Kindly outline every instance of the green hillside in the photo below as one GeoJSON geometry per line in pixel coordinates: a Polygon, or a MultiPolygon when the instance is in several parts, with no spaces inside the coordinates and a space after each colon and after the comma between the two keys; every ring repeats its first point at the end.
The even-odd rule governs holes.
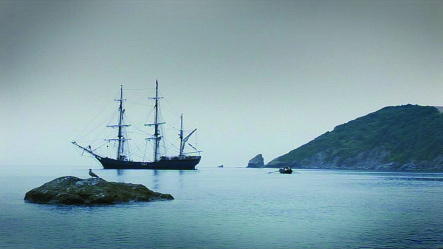
{"type": "Polygon", "coordinates": [[[280,167],[284,165],[301,168],[332,168],[355,169],[382,169],[405,170],[443,170],[443,115],[436,107],[412,105],[388,107],[338,126],[332,132],[327,132],[308,143],[286,154],[271,161],[266,167],[280,167]]]}

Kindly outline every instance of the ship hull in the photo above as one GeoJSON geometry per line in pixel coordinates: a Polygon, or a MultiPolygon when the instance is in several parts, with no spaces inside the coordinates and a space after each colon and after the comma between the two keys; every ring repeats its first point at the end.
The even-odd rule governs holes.
{"type": "Polygon", "coordinates": [[[123,161],[117,160],[110,158],[95,157],[102,165],[104,169],[144,169],[167,170],[195,170],[196,165],[200,162],[201,156],[193,156],[191,157],[186,157],[178,158],[180,157],[167,158],[163,158],[156,162],[145,162],[123,161]]]}

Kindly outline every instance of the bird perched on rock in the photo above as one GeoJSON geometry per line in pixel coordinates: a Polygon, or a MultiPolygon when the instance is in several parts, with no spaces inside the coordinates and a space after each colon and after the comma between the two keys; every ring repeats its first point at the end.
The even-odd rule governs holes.
{"type": "Polygon", "coordinates": [[[91,171],[93,170],[89,169],[89,174],[92,178],[93,177],[99,178],[100,177],[93,172],[91,171]]]}

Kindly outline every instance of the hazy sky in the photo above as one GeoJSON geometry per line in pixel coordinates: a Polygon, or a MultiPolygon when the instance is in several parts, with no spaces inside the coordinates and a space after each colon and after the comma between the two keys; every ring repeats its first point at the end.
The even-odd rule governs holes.
{"type": "Polygon", "coordinates": [[[121,84],[128,88],[152,88],[157,78],[160,83],[161,91],[170,104],[185,114],[186,128],[198,127],[198,146],[203,152],[200,167],[210,167],[222,164],[229,167],[244,166],[256,154],[263,153],[266,162],[306,143],[338,125],[390,105],[412,104],[429,105],[443,105],[443,1],[229,1],[0,1],[0,165],[83,165],[100,166],[92,158],[84,157],[70,142],[75,139],[108,102],[114,98],[121,84]]]}

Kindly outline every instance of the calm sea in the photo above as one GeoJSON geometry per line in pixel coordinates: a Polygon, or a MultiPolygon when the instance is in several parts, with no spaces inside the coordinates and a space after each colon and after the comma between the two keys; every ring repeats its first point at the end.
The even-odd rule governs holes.
{"type": "Polygon", "coordinates": [[[27,191],[60,176],[71,175],[83,178],[89,177],[87,168],[27,166],[0,166],[0,248],[443,248],[443,173],[411,173],[313,170],[298,170],[296,174],[286,175],[271,173],[272,169],[220,168],[201,168],[197,171],[109,170],[94,169],[97,174],[109,181],[140,183],[155,191],[172,194],[176,200],[94,207],[73,207],[30,204],[22,200],[27,191]]]}

